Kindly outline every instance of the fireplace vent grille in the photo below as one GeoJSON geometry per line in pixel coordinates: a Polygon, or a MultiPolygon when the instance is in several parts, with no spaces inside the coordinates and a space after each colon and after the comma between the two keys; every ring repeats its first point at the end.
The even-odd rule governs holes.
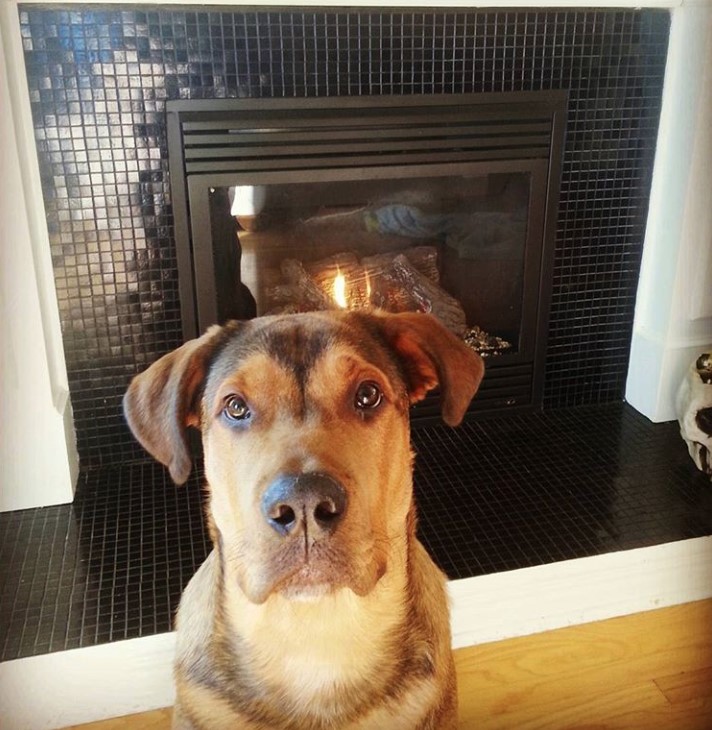
{"type": "Polygon", "coordinates": [[[185,173],[246,172],[324,167],[325,162],[340,167],[394,165],[407,155],[410,164],[422,164],[505,159],[534,159],[549,158],[552,128],[551,105],[533,102],[515,104],[492,101],[483,108],[483,97],[502,96],[478,94],[475,104],[467,94],[449,108],[441,108],[452,95],[428,97],[433,105],[400,97],[398,107],[383,101],[383,106],[355,111],[343,99],[319,100],[320,108],[314,108],[310,99],[303,104],[291,102],[297,108],[285,109],[284,100],[260,100],[260,110],[251,109],[249,101],[242,102],[239,114],[234,110],[214,111],[218,102],[210,101],[210,111],[195,117],[201,103],[193,100],[187,108],[182,101],[169,103],[169,111],[177,112],[184,151],[185,173]],[[439,109],[434,106],[436,100],[441,102],[439,109]]]}

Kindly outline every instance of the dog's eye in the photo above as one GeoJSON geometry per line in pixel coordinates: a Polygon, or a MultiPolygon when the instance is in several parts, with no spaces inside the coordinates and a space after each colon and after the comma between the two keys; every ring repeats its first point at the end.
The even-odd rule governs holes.
{"type": "Polygon", "coordinates": [[[234,395],[226,399],[224,408],[224,412],[228,419],[235,421],[243,421],[247,419],[251,416],[251,412],[244,399],[238,396],[234,395]]]}
{"type": "Polygon", "coordinates": [[[355,395],[355,404],[358,409],[367,410],[376,408],[382,402],[382,393],[378,385],[372,381],[365,381],[359,385],[355,395]]]}

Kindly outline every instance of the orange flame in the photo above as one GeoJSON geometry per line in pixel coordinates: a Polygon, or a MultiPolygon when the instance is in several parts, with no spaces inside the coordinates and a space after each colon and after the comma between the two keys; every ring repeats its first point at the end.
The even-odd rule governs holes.
{"type": "Polygon", "coordinates": [[[339,272],[334,279],[333,296],[335,301],[340,308],[347,309],[346,288],[346,281],[344,276],[339,272]]]}

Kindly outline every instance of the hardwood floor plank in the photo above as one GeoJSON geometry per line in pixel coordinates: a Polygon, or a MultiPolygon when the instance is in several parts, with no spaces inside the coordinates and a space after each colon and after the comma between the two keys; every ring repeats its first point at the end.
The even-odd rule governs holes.
{"type": "Polygon", "coordinates": [[[605,666],[607,670],[607,681],[628,681],[631,677],[651,679],[662,676],[659,667],[668,667],[665,675],[710,666],[712,633],[712,601],[701,601],[659,610],[582,625],[511,640],[462,649],[458,656],[458,670],[469,675],[483,674],[483,679],[494,680],[498,677],[509,684],[544,677],[581,676],[605,666]]]}
{"type": "Polygon", "coordinates": [[[62,730],[170,730],[171,724],[171,717],[172,711],[170,707],[128,716],[110,719],[104,721],[80,725],[75,725],[62,730]]]}
{"type": "MultiPolygon", "coordinates": [[[[524,685],[515,690],[498,694],[493,700],[489,700],[486,693],[481,693],[479,706],[468,697],[461,699],[460,730],[534,730],[546,728],[604,728],[612,730],[651,730],[657,726],[650,718],[662,717],[662,713],[669,713],[671,707],[653,684],[649,682],[636,684],[601,694],[597,688],[582,687],[578,684],[567,683],[563,685],[524,685]]],[[[659,724],[659,728],[670,727],[669,719],[665,719],[668,724],[659,724]]]]}
{"type": "Polygon", "coordinates": [[[675,704],[693,701],[704,701],[712,698],[712,666],[701,669],[678,673],[673,675],[656,679],[655,683],[670,703],[675,704]]]}

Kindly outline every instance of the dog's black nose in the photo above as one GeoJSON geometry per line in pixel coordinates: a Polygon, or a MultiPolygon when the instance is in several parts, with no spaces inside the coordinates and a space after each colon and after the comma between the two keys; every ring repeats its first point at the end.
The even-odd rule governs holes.
{"type": "Polygon", "coordinates": [[[347,505],[346,492],[338,482],[329,476],[318,473],[307,473],[296,475],[281,475],[272,482],[263,495],[262,500],[262,511],[268,524],[280,534],[285,536],[305,526],[307,534],[315,537],[324,536],[333,531],[345,513],[347,505]]]}

